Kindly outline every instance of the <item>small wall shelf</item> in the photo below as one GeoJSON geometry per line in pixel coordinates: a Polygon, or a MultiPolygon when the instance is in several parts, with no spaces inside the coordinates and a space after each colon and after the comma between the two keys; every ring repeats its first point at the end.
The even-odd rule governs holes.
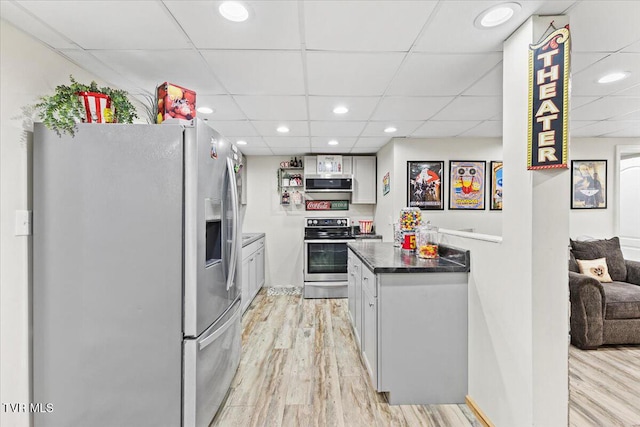
{"type": "Polygon", "coordinates": [[[304,184],[303,180],[304,178],[304,168],[300,167],[290,167],[286,168],[279,168],[277,175],[277,185],[280,204],[284,206],[293,205],[302,205],[304,202],[304,190],[303,192],[304,184]],[[294,195],[294,193],[300,193],[300,197],[294,195]],[[299,203],[295,202],[299,199],[299,203]]]}

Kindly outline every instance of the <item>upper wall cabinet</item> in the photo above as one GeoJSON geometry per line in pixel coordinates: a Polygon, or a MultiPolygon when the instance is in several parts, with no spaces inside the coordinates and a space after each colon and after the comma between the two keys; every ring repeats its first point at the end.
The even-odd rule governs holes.
{"type": "MultiPolygon", "coordinates": [[[[342,156],[342,173],[348,175],[353,175],[354,185],[351,201],[351,204],[376,204],[376,156],[342,156]]],[[[304,156],[304,172],[305,176],[318,174],[317,167],[317,156],[304,156]]]]}
{"type": "Polygon", "coordinates": [[[354,204],[376,204],[376,156],[352,156],[352,166],[354,178],[353,191],[351,203],[354,204]]]}

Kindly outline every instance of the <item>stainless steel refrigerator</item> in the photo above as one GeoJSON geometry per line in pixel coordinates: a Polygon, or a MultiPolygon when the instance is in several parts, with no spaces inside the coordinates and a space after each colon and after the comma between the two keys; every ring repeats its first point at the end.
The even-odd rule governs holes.
{"type": "Polygon", "coordinates": [[[52,411],[34,414],[35,427],[208,426],[224,398],[239,363],[241,344],[241,310],[239,281],[236,274],[240,262],[241,232],[236,176],[239,156],[238,150],[203,121],[195,120],[193,126],[167,125],[80,125],[75,137],[59,136],[40,125],[35,125],[33,169],[33,401],[51,404],[52,411]]]}

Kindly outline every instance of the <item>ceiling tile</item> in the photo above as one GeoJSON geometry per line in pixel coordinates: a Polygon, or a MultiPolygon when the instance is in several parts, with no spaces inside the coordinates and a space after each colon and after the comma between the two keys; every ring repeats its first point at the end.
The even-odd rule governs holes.
{"type": "Polygon", "coordinates": [[[356,154],[376,154],[379,149],[378,148],[370,147],[361,147],[353,146],[349,152],[349,153],[356,154]]]}
{"type": "Polygon", "coordinates": [[[110,85],[118,87],[131,93],[145,93],[149,95],[154,93],[156,85],[161,82],[155,83],[152,87],[139,81],[133,81],[131,75],[124,70],[117,72],[110,66],[87,51],[81,50],[61,50],[61,54],[76,64],[100,78],[110,85]]]}
{"type": "Polygon", "coordinates": [[[164,49],[191,48],[187,38],[178,25],[167,12],[161,2],[151,1],[76,1],[62,2],[56,1],[23,1],[17,2],[23,7],[63,35],[85,49],[164,49]]]}
{"type": "Polygon", "coordinates": [[[250,120],[307,120],[307,113],[306,102],[304,96],[246,96],[237,95],[233,97],[250,120]]]}
{"type": "Polygon", "coordinates": [[[373,2],[355,1],[304,1],[304,8],[306,44],[308,49],[323,50],[364,51],[408,51],[418,35],[437,2],[433,1],[377,1],[373,2]]]}
{"type": "Polygon", "coordinates": [[[285,51],[202,51],[202,54],[230,94],[259,95],[305,95],[304,86],[301,55],[299,52],[285,51]]]}
{"type": "Polygon", "coordinates": [[[247,21],[240,23],[232,22],[222,17],[218,11],[219,1],[164,1],[164,3],[183,28],[196,47],[200,49],[300,49],[300,37],[297,2],[291,1],[248,1],[243,3],[248,7],[250,16],[247,21]]]}
{"type": "Polygon", "coordinates": [[[341,137],[355,137],[359,136],[367,122],[361,121],[350,122],[348,121],[310,121],[311,134],[314,136],[341,137]]]}
{"type": "Polygon", "coordinates": [[[629,113],[620,115],[612,117],[608,120],[615,120],[634,121],[638,121],[638,125],[640,126],[640,106],[638,106],[638,110],[633,111],[629,113]]]}
{"type": "Polygon", "coordinates": [[[500,63],[493,68],[485,75],[477,81],[463,93],[464,95],[481,96],[490,96],[501,95],[503,90],[503,71],[502,60],[500,63]]]}
{"type": "Polygon", "coordinates": [[[616,95],[625,96],[640,96],[640,84],[637,84],[637,85],[630,87],[627,89],[622,90],[618,92],[616,92],[616,95]]]}
{"type": "Polygon", "coordinates": [[[275,154],[277,154],[272,152],[272,149],[268,148],[260,147],[252,147],[246,146],[241,149],[242,153],[247,156],[267,156],[275,154]]]}
{"type": "Polygon", "coordinates": [[[319,121],[328,121],[332,120],[339,121],[357,121],[368,120],[371,114],[381,98],[379,97],[350,97],[346,96],[342,97],[324,96],[310,96],[309,99],[310,120],[319,121]],[[345,114],[334,114],[333,109],[337,106],[346,106],[350,110],[345,114]]]}
{"type": "Polygon", "coordinates": [[[247,147],[254,148],[267,148],[267,146],[261,137],[233,137],[228,139],[235,143],[240,140],[247,142],[247,145],[238,145],[238,147],[243,153],[247,147]]]}
{"type": "Polygon", "coordinates": [[[310,137],[269,137],[264,137],[266,144],[270,147],[310,147],[310,137]]]}
{"type": "Polygon", "coordinates": [[[640,83],[640,53],[616,53],[605,58],[573,76],[572,77],[572,93],[576,95],[606,95],[615,93],[627,89],[640,83]],[[607,74],[616,71],[626,71],[631,73],[628,77],[617,82],[605,84],[596,83],[598,79],[607,74]]]}
{"type": "Polygon", "coordinates": [[[275,147],[271,149],[273,155],[288,156],[299,155],[309,153],[310,147],[293,147],[287,148],[289,147],[275,147]]]}
{"type": "Polygon", "coordinates": [[[593,96],[590,97],[586,96],[578,96],[572,95],[569,101],[571,110],[573,110],[582,106],[590,103],[600,98],[601,97],[593,96]]]}
{"type": "Polygon", "coordinates": [[[633,43],[622,50],[622,52],[639,53],[640,53],[640,40],[636,41],[638,42],[633,43]]]}
{"type": "Polygon", "coordinates": [[[387,144],[392,138],[390,137],[359,137],[354,147],[361,148],[368,148],[366,149],[376,148],[374,149],[380,148],[387,144]]]}
{"type": "Polygon", "coordinates": [[[484,121],[478,125],[466,131],[459,136],[464,137],[479,137],[486,138],[501,137],[502,135],[503,125],[502,121],[484,121]]]}
{"type": "Polygon", "coordinates": [[[178,50],[174,51],[136,50],[120,50],[116,51],[106,50],[90,51],[97,58],[122,75],[126,75],[131,81],[153,93],[160,83],[169,82],[193,90],[198,94],[218,94],[225,93],[223,89],[208,70],[206,65],[195,51],[178,50]],[[165,63],[168,57],[171,57],[171,61],[177,64],[182,64],[178,67],[163,67],[158,65],[165,63]]]}
{"type": "Polygon", "coordinates": [[[475,54],[419,54],[413,53],[407,60],[389,88],[388,95],[454,96],[460,94],[501,61],[501,53],[475,54]]]}
{"type": "Polygon", "coordinates": [[[239,121],[217,121],[212,119],[208,120],[208,124],[224,136],[229,138],[236,137],[244,137],[259,136],[258,134],[250,122],[245,120],[239,121]]]}
{"type": "Polygon", "coordinates": [[[456,98],[442,110],[432,118],[435,120],[454,120],[458,121],[475,120],[487,120],[496,115],[501,113],[502,109],[502,97],[496,96],[489,97],[461,96],[456,98]]]}
{"type": "Polygon", "coordinates": [[[79,47],[47,25],[45,21],[41,21],[28,13],[21,7],[14,3],[7,1],[0,1],[0,16],[18,28],[21,28],[35,38],[40,40],[53,47],[59,49],[78,49],[79,47]]]}
{"type": "Polygon", "coordinates": [[[272,136],[281,137],[285,136],[289,137],[300,136],[309,136],[308,123],[307,121],[288,121],[284,120],[282,121],[252,121],[252,123],[262,136],[272,136]],[[286,135],[278,132],[277,129],[280,126],[286,126],[291,130],[286,135]]]}
{"type": "Polygon", "coordinates": [[[640,137],[640,126],[632,126],[627,128],[617,131],[605,134],[604,135],[605,137],[626,138],[632,138],[630,137],[636,138],[640,137]]]}
{"type": "Polygon", "coordinates": [[[247,118],[238,107],[230,95],[201,95],[197,93],[196,102],[197,107],[207,107],[211,108],[215,111],[210,114],[206,114],[198,113],[199,116],[208,118],[213,121],[224,120],[242,120],[247,118]]]}
{"type": "Polygon", "coordinates": [[[571,52],[571,71],[572,77],[576,76],[577,74],[601,60],[611,55],[610,53],[598,52],[593,53],[591,52],[587,53],[585,52],[571,52]]]}
{"type": "Polygon", "coordinates": [[[403,137],[410,134],[425,121],[370,121],[366,126],[361,136],[385,137],[389,138],[396,137],[403,137]],[[392,134],[384,132],[384,129],[391,126],[395,127],[398,130],[392,134]]]}
{"type": "Polygon", "coordinates": [[[640,15],[640,1],[624,1],[608,0],[606,1],[580,1],[569,13],[573,43],[572,48],[574,52],[586,52],[590,51],[603,52],[615,52],[640,39],[640,26],[637,19],[640,15]]]}
{"type": "Polygon", "coordinates": [[[435,12],[435,18],[430,24],[417,43],[415,48],[416,52],[479,52],[502,51],[503,42],[530,16],[537,13],[549,15],[562,13],[574,1],[558,1],[548,2],[527,0],[519,2],[523,9],[510,21],[500,26],[489,29],[480,29],[474,26],[474,21],[479,14],[497,3],[496,1],[479,1],[442,1],[435,12]]]}
{"type": "Polygon", "coordinates": [[[387,96],[380,103],[373,116],[373,120],[381,121],[398,120],[427,120],[452,101],[454,97],[409,97],[387,96]]]}
{"type": "Polygon", "coordinates": [[[637,127],[638,122],[628,121],[630,122],[622,121],[598,121],[598,122],[571,130],[571,137],[596,137],[615,132],[623,131],[632,128],[637,127]]]}
{"type": "Polygon", "coordinates": [[[404,57],[404,53],[345,53],[323,52],[308,52],[307,59],[308,86],[310,95],[353,96],[369,96],[382,95],[387,87],[404,57]]]}
{"type": "Polygon", "coordinates": [[[338,148],[353,147],[357,139],[356,137],[351,138],[343,137],[339,138],[335,138],[339,143],[338,145],[329,145],[328,142],[334,138],[324,137],[311,137],[311,144],[312,148],[325,148],[333,149],[338,148]]]}
{"type": "Polygon", "coordinates": [[[317,147],[312,147],[311,152],[314,153],[338,154],[343,154],[350,153],[352,149],[351,147],[329,146],[323,147],[319,146],[317,147]]]}
{"type": "Polygon", "coordinates": [[[618,96],[602,98],[578,108],[571,110],[571,118],[579,121],[592,120],[602,120],[626,114],[640,109],[640,97],[624,97],[618,96]]]}
{"type": "Polygon", "coordinates": [[[481,121],[427,121],[424,125],[412,132],[411,137],[453,137],[461,134],[478,125],[481,121]]]}

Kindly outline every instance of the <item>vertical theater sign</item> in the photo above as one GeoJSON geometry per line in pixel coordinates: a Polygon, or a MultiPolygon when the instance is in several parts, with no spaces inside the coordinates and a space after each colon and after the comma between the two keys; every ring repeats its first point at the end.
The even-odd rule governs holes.
{"type": "Polygon", "coordinates": [[[568,26],[556,30],[539,43],[535,45],[530,45],[529,54],[529,95],[528,148],[527,166],[529,170],[557,168],[568,168],[568,144],[569,85],[570,63],[570,36],[568,26]]]}

